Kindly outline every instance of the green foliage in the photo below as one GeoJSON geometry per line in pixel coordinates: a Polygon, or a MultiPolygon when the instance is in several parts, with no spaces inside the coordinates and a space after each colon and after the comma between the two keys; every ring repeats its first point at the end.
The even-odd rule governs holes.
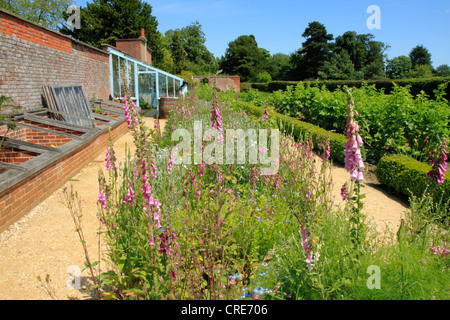
{"type": "Polygon", "coordinates": [[[115,46],[115,40],[120,39],[132,39],[139,38],[140,34],[141,28],[145,28],[145,35],[147,39],[147,45],[152,51],[153,64],[158,67],[167,63],[164,59],[164,53],[162,50],[162,35],[157,29],[158,24],[156,19],[152,14],[152,6],[146,2],[139,0],[115,0],[111,1],[101,0],[94,0],[85,7],[80,7],[81,15],[81,28],[77,29],[71,30],[64,26],[59,30],[64,34],[69,35],[76,39],[84,42],[96,47],[100,47],[102,43],[115,46]]]}
{"type": "Polygon", "coordinates": [[[410,71],[409,76],[410,78],[417,79],[428,79],[433,77],[433,69],[431,65],[417,65],[410,71]]]}
{"type": "Polygon", "coordinates": [[[431,55],[427,49],[422,45],[418,45],[412,49],[409,55],[411,59],[412,65],[413,68],[420,65],[427,65],[431,66],[432,62],[431,59],[431,55]]]}
{"type": "Polygon", "coordinates": [[[350,57],[346,50],[342,50],[341,52],[332,56],[330,60],[325,61],[323,66],[318,73],[319,77],[323,79],[339,80],[362,79],[364,75],[361,71],[356,73],[353,63],[350,59],[350,57]]]}
{"type": "Polygon", "coordinates": [[[205,46],[206,39],[200,23],[197,21],[187,26],[180,29],[173,30],[169,30],[166,32],[163,40],[166,48],[181,47],[173,52],[172,51],[172,56],[175,61],[185,61],[181,64],[179,64],[178,68],[192,72],[197,75],[212,74],[216,73],[218,67],[217,62],[213,54],[205,46]]]}
{"type": "Polygon", "coordinates": [[[437,67],[435,71],[437,76],[440,77],[450,77],[450,66],[449,66],[445,64],[437,67]]]}
{"type": "Polygon", "coordinates": [[[8,0],[0,0],[0,8],[5,9],[11,12],[19,15],[26,19],[52,29],[57,30],[61,25],[65,25],[66,21],[66,18],[63,13],[65,13],[70,5],[74,4],[74,0],[18,0],[14,1],[8,0]]]}
{"type": "Polygon", "coordinates": [[[270,74],[266,71],[265,71],[263,72],[258,73],[256,77],[256,81],[262,83],[267,83],[273,80],[270,74]]]}
{"type": "Polygon", "coordinates": [[[244,35],[239,37],[235,40],[229,43],[225,55],[220,62],[220,69],[222,69],[224,73],[233,75],[236,74],[240,76],[242,82],[254,80],[259,72],[261,72],[265,62],[266,56],[264,51],[259,48],[253,35],[248,36],[244,35]]]}
{"type": "Polygon", "coordinates": [[[312,79],[317,78],[319,70],[321,69],[325,61],[326,61],[331,57],[332,49],[331,42],[333,39],[333,34],[328,34],[324,25],[316,21],[315,21],[308,24],[308,26],[301,36],[306,39],[302,46],[295,55],[292,56],[291,63],[293,66],[291,73],[295,80],[312,79]]]}
{"type": "MultiPolygon", "coordinates": [[[[419,160],[428,160],[437,145],[448,133],[448,120],[450,113],[447,100],[443,98],[447,84],[440,84],[435,93],[436,100],[431,100],[424,92],[414,98],[410,93],[408,87],[394,86],[391,94],[387,95],[381,90],[376,90],[375,85],[369,86],[363,83],[362,88],[353,88],[356,104],[356,109],[359,114],[358,121],[367,153],[367,161],[375,164],[383,154],[398,153],[408,154],[419,160]]],[[[345,92],[340,87],[332,92],[324,86],[320,87],[321,82],[307,83],[300,82],[295,86],[288,86],[285,91],[276,91],[265,98],[266,103],[273,106],[280,113],[339,134],[345,134],[347,114],[346,108],[347,100],[345,92]]],[[[247,100],[261,106],[259,100],[255,98],[255,101],[247,100]]]]}
{"type": "Polygon", "coordinates": [[[445,172],[445,179],[443,184],[439,186],[433,186],[437,183],[432,181],[425,175],[431,170],[431,165],[413,159],[405,155],[387,155],[380,159],[376,172],[377,177],[380,182],[400,194],[408,197],[412,195],[420,198],[425,192],[429,193],[435,201],[440,201],[442,196],[442,202],[445,203],[450,199],[450,176],[449,172],[445,172]]]}
{"type": "Polygon", "coordinates": [[[388,61],[386,68],[386,73],[390,79],[404,79],[408,78],[409,75],[412,68],[411,58],[404,56],[394,57],[393,59],[388,61]]]}
{"type": "MultiPolygon", "coordinates": [[[[387,94],[391,93],[396,85],[401,87],[410,86],[410,91],[411,95],[415,96],[419,94],[423,91],[434,100],[436,98],[434,92],[442,84],[448,84],[450,81],[450,77],[445,78],[421,79],[406,79],[384,80],[366,80],[362,81],[358,80],[347,80],[303,81],[300,82],[296,81],[271,81],[267,86],[267,90],[261,90],[263,91],[272,92],[280,90],[285,90],[289,86],[295,86],[300,83],[307,85],[320,87],[325,86],[330,91],[334,91],[342,87],[346,86],[355,88],[359,88],[366,84],[369,86],[374,86],[378,90],[382,90],[387,94]]],[[[447,98],[450,97],[450,86],[445,85],[444,92],[446,94],[447,98]]]]}

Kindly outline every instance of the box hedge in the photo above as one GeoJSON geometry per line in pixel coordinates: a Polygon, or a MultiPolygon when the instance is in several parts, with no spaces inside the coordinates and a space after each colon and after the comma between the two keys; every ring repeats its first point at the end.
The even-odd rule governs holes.
{"type": "Polygon", "coordinates": [[[412,195],[419,197],[423,195],[425,191],[429,192],[435,200],[440,200],[441,195],[444,202],[448,201],[450,196],[450,173],[446,171],[444,183],[442,185],[438,186],[436,182],[429,179],[426,175],[431,170],[431,165],[421,162],[420,162],[405,155],[386,155],[381,158],[375,172],[379,182],[394,190],[399,194],[404,195],[408,197],[412,195]]]}

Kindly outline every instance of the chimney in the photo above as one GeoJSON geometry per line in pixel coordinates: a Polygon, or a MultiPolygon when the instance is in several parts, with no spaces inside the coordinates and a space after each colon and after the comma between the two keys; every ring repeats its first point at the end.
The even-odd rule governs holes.
{"type": "Polygon", "coordinates": [[[151,50],[147,46],[147,40],[145,36],[145,29],[141,27],[140,37],[137,39],[121,39],[116,40],[116,48],[124,52],[137,59],[147,63],[151,66],[152,62],[151,50]]]}

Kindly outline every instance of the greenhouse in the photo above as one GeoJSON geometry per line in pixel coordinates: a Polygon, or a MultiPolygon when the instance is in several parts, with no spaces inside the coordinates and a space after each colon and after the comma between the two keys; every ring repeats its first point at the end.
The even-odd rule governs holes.
{"type": "Polygon", "coordinates": [[[138,60],[112,47],[109,46],[105,48],[110,55],[110,68],[111,90],[111,96],[115,99],[121,99],[122,95],[122,76],[126,77],[132,100],[136,101],[138,108],[144,104],[157,109],[157,113],[159,113],[159,100],[162,98],[170,98],[177,99],[187,92],[187,83],[181,78],[159,69],[144,62],[138,60]],[[119,71],[124,69],[124,75],[119,71]]]}

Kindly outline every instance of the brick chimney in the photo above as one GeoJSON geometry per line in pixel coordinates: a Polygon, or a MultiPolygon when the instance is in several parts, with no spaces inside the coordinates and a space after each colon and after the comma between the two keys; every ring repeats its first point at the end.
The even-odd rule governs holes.
{"type": "Polygon", "coordinates": [[[152,57],[151,50],[147,46],[147,40],[145,36],[145,29],[141,27],[141,36],[137,39],[120,39],[116,40],[116,48],[124,52],[141,61],[145,62],[150,65],[152,64],[152,57]]]}

